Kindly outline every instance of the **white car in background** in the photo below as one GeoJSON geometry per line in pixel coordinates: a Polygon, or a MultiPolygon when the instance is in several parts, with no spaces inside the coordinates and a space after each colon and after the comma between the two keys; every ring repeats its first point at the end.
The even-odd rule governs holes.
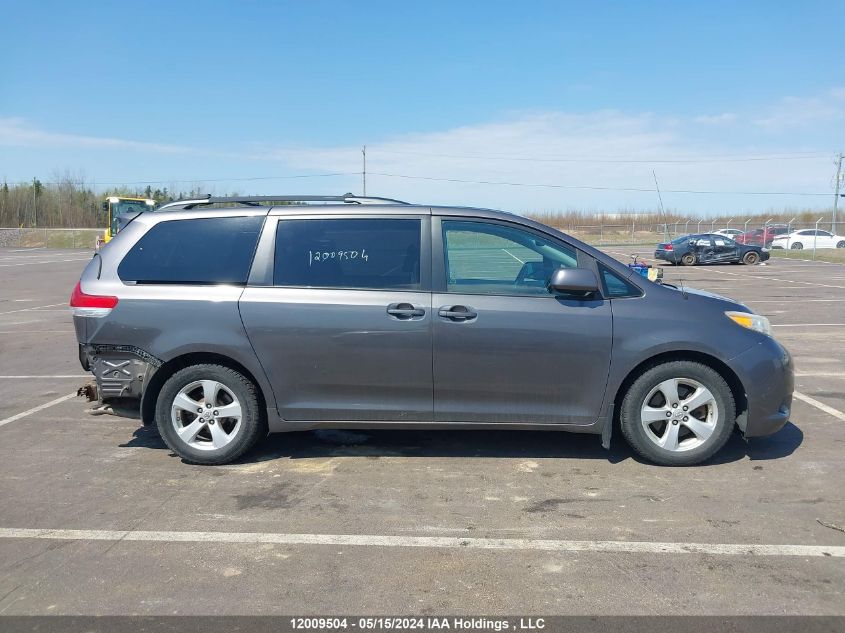
{"type": "Polygon", "coordinates": [[[722,229],[712,232],[715,234],[722,235],[727,237],[732,238],[743,233],[743,230],[738,229],[725,228],[727,229],[722,229]]]}
{"type": "Polygon", "coordinates": [[[792,249],[796,250],[818,248],[845,248],[845,236],[836,235],[828,231],[812,229],[802,229],[788,234],[776,236],[771,245],[772,248],[792,249]]]}

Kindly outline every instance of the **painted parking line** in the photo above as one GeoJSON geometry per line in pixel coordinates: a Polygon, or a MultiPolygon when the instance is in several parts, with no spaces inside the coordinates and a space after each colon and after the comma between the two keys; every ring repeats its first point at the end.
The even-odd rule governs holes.
{"type": "MultiPolygon", "coordinates": [[[[31,326],[35,324],[44,323],[56,322],[55,319],[32,319],[34,320],[20,321],[4,322],[0,322],[0,326],[6,327],[24,325],[29,325],[31,326]]],[[[65,324],[64,320],[61,324],[65,324]]]]}
{"type": "Polygon", "coordinates": [[[53,264],[69,262],[82,261],[86,261],[90,260],[89,256],[84,258],[78,258],[55,260],[33,261],[22,263],[15,263],[11,264],[7,263],[0,263],[0,267],[6,267],[29,266],[39,264],[53,264]]]}
{"type": "Polygon", "coordinates": [[[0,375],[0,379],[68,379],[72,378],[77,379],[84,379],[90,377],[90,375],[85,375],[80,374],[76,375],[0,375]]]}
{"type": "Polygon", "coordinates": [[[55,374],[48,376],[0,376],[0,379],[7,380],[14,380],[17,378],[87,378],[89,374],[55,374]]]}
{"type": "Polygon", "coordinates": [[[14,335],[24,333],[30,333],[53,334],[70,334],[76,332],[73,330],[58,330],[53,329],[49,330],[0,330],[0,334],[9,335],[14,335]]]}
{"type": "Polygon", "coordinates": [[[757,275],[748,275],[720,270],[709,269],[709,272],[725,275],[729,275],[745,279],[755,279],[769,281],[775,281],[785,283],[806,285],[809,286],[839,289],[845,289],[845,285],[841,285],[823,284],[819,283],[788,279],[757,275]]]}
{"type": "Polygon", "coordinates": [[[703,554],[729,556],[788,556],[811,557],[845,557],[845,546],[741,544],[661,542],[587,541],[517,538],[478,538],[349,534],[296,534],[253,532],[199,532],[56,529],[0,528],[0,539],[37,539],[52,540],[162,542],[303,545],[460,549],[509,550],[525,550],[582,552],[666,554],[703,554]]]}
{"type": "Polygon", "coordinates": [[[807,377],[824,377],[845,378],[845,372],[836,372],[830,371],[826,372],[822,371],[820,372],[797,372],[793,375],[800,378],[807,377]]]}
{"type": "MultiPolygon", "coordinates": [[[[764,299],[760,300],[754,299],[746,299],[744,303],[771,303],[784,304],[785,306],[789,306],[794,297],[789,298],[775,299],[764,299]]],[[[845,302],[845,298],[832,298],[834,299],[824,298],[810,299],[800,298],[800,303],[815,302],[845,302]]]]}
{"type": "Polygon", "coordinates": [[[73,393],[60,397],[48,402],[4,419],[0,420],[0,427],[33,414],[71,399],[77,397],[77,393],[73,391],[73,393]]]}
{"type": "Polygon", "coordinates": [[[845,421],[845,413],[842,412],[798,391],[794,391],[793,394],[794,398],[802,401],[842,421],[845,421]]]}
{"type": "Polygon", "coordinates": [[[36,306],[14,310],[2,312],[0,312],[0,315],[33,311],[35,311],[47,308],[55,308],[59,306],[67,306],[69,302],[63,302],[61,303],[44,305],[42,306],[36,306]]]}
{"type": "Polygon", "coordinates": [[[841,323],[805,323],[801,324],[772,324],[772,327],[779,327],[783,328],[788,327],[841,327],[845,328],[845,324],[841,323]]]}

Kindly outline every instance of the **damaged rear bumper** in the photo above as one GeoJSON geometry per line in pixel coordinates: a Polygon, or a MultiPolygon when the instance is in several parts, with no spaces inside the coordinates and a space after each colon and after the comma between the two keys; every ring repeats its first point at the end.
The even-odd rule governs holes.
{"type": "Polygon", "coordinates": [[[90,385],[83,386],[79,391],[93,400],[104,402],[117,399],[131,399],[140,401],[146,385],[152,375],[162,364],[161,360],[134,346],[108,345],[80,345],[79,356],[82,367],[93,374],[97,389],[90,385]]]}

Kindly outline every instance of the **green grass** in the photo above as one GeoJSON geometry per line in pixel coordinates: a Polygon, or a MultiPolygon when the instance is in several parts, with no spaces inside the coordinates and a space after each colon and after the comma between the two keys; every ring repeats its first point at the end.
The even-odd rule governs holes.
{"type": "Polygon", "coordinates": [[[824,249],[816,249],[814,258],[813,249],[792,250],[778,249],[772,249],[771,254],[773,258],[807,260],[812,260],[839,263],[845,263],[845,249],[826,248],[824,249]]]}

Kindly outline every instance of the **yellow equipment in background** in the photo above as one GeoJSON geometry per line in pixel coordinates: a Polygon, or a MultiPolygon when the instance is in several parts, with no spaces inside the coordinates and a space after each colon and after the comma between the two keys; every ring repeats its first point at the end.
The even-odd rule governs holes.
{"type": "Polygon", "coordinates": [[[98,236],[94,249],[98,250],[102,244],[109,242],[120,229],[122,225],[120,221],[120,217],[154,209],[156,203],[153,199],[112,196],[105,199],[102,203],[102,213],[106,222],[106,228],[103,236],[98,236]]]}

